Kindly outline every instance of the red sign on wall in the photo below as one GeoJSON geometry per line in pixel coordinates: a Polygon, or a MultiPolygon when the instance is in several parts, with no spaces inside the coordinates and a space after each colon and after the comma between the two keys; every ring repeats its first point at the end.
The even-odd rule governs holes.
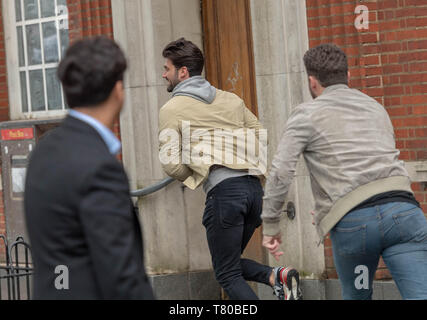
{"type": "Polygon", "coordinates": [[[21,128],[17,129],[5,129],[1,130],[1,136],[2,140],[20,140],[33,139],[34,137],[34,132],[33,128],[21,128]]]}

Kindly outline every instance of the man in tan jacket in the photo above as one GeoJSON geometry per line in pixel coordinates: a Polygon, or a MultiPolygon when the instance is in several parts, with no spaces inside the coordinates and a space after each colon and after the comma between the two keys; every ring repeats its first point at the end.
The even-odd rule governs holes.
{"type": "Polygon", "coordinates": [[[165,60],[163,77],[169,84],[168,91],[172,93],[172,98],[160,110],[159,121],[160,160],[165,171],[168,175],[182,182],[192,190],[202,185],[207,195],[205,209],[202,222],[206,229],[208,243],[216,278],[231,299],[259,299],[245,280],[259,282],[273,287],[275,295],[280,299],[293,299],[292,294],[283,292],[283,275],[288,271],[284,268],[272,268],[247,259],[241,259],[241,255],[257,227],[261,226],[261,218],[263,190],[259,177],[265,175],[266,159],[266,134],[258,120],[246,107],[243,101],[237,95],[214,88],[201,76],[204,65],[204,58],[200,49],[191,42],[182,38],[167,45],[162,53],[165,60]]]}

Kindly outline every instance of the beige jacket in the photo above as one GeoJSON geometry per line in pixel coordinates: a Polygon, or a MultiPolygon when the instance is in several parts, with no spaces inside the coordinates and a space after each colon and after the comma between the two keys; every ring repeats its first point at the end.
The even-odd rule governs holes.
{"type": "Polygon", "coordinates": [[[266,134],[257,118],[245,105],[242,99],[234,94],[217,89],[212,103],[206,103],[188,96],[175,96],[160,109],[159,118],[159,155],[164,171],[170,176],[182,182],[191,189],[195,189],[207,179],[210,167],[215,164],[224,166],[232,169],[249,170],[255,175],[264,175],[266,170],[266,134]],[[251,147],[255,144],[255,150],[251,147]]]}
{"type": "Polygon", "coordinates": [[[321,240],[347,212],[362,202],[377,194],[395,190],[412,192],[408,175],[403,162],[398,160],[399,152],[395,146],[394,131],[386,110],[375,100],[357,90],[351,89],[345,85],[336,85],[326,88],[322,95],[310,102],[298,105],[288,120],[285,131],[277,149],[266,185],[262,216],[263,220],[263,234],[268,235],[275,235],[280,232],[279,225],[286,195],[295,173],[296,165],[302,153],[310,173],[311,183],[315,204],[315,223],[321,240]]]}

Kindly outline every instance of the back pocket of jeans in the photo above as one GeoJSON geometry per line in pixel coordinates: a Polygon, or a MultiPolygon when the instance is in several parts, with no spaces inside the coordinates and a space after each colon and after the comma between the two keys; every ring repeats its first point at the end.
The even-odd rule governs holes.
{"type": "Polygon", "coordinates": [[[245,213],[247,212],[248,200],[246,195],[232,195],[234,196],[220,197],[217,198],[217,204],[219,212],[220,222],[223,228],[230,228],[243,225],[245,213]]]}
{"type": "Polygon", "coordinates": [[[348,228],[339,227],[335,227],[331,232],[331,236],[339,255],[343,256],[362,255],[366,254],[366,225],[360,225],[360,226],[348,228]]]}
{"type": "Polygon", "coordinates": [[[393,217],[394,220],[400,233],[401,242],[411,241],[409,242],[427,242],[427,221],[420,208],[416,207],[407,211],[394,214],[393,217]]]}

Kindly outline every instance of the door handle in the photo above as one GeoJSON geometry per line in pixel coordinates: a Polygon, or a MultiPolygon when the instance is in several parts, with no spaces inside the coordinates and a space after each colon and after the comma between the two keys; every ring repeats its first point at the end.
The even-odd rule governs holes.
{"type": "Polygon", "coordinates": [[[296,209],[294,203],[291,201],[289,201],[287,205],[286,210],[283,210],[283,213],[286,213],[288,217],[290,220],[294,220],[296,213],[296,209]]]}

